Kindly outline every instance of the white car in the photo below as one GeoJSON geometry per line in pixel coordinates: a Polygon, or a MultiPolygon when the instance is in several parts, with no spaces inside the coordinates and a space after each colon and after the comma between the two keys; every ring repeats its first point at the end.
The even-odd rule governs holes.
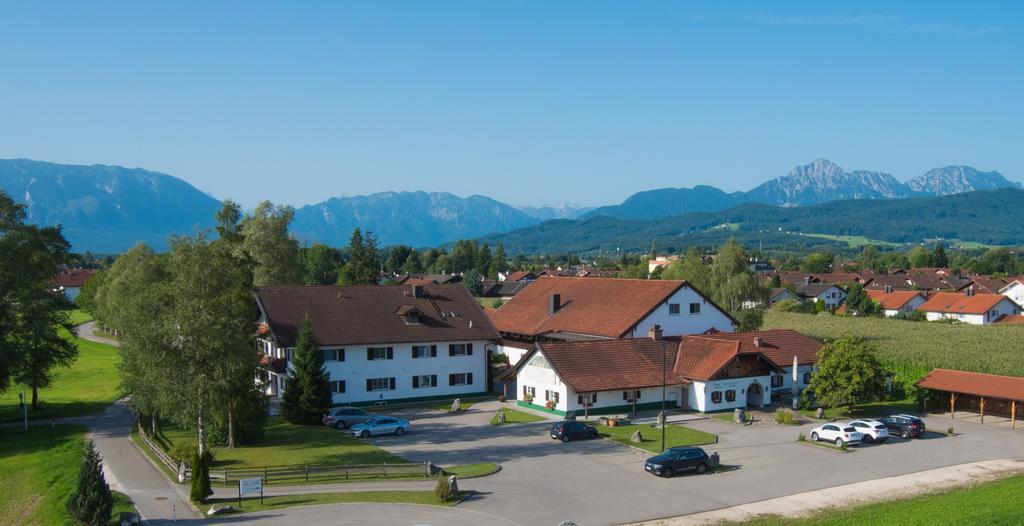
{"type": "Polygon", "coordinates": [[[886,425],[882,422],[875,420],[868,419],[866,420],[856,420],[848,422],[848,426],[852,427],[864,435],[862,439],[864,443],[885,442],[890,436],[886,425]]]}
{"type": "Polygon", "coordinates": [[[837,447],[842,447],[843,444],[850,445],[855,445],[860,443],[863,438],[863,434],[847,424],[833,423],[829,423],[812,429],[810,436],[811,440],[815,442],[823,440],[825,441],[834,442],[837,447]]]}

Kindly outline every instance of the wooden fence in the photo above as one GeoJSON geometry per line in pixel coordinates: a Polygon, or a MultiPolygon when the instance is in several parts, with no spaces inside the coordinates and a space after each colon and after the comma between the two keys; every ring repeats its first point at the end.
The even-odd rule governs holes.
{"type": "Polygon", "coordinates": [[[138,426],[138,432],[141,439],[153,452],[156,456],[171,472],[176,474],[179,482],[189,481],[191,469],[187,464],[181,464],[167,454],[161,446],[153,441],[147,434],[140,422],[138,426]]]}
{"type": "Polygon", "coordinates": [[[273,466],[249,468],[210,469],[210,477],[212,482],[216,481],[228,485],[240,479],[255,478],[262,478],[264,484],[293,484],[314,483],[340,479],[349,480],[357,479],[426,478],[431,477],[429,464],[403,463],[385,464],[346,464],[326,466],[304,465],[273,466]]]}

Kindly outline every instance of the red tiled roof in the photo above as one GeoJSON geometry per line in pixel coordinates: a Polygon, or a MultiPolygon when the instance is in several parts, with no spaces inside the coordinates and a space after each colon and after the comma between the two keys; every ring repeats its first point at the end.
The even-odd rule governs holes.
{"type": "Polygon", "coordinates": [[[944,369],[934,369],[915,385],[919,387],[943,391],[1024,402],[1024,378],[944,369]]]}
{"type": "Polygon", "coordinates": [[[672,368],[676,344],[669,341],[657,341],[647,338],[605,340],[565,343],[543,343],[538,346],[562,380],[578,392],[591,392],[624,389],[636,389],[662,385],[662,361],[664,356],[668,372],[667,381],[671,384],[685,383],[686,379],[672,374],[672,368]]]}
{"type": "Polygon", "coordinates": [[[1009,283],[1001,278],[995,278],[987,276],[972,276],[970,279],[973,283],[979,292],[992,293],[997,293],[1009,283]]]}
{"type": "Polygon", "coordinates": [[[1016,284],[1024,285],[1024,275],[1019,277],[1010,279],[1007,280],[1007,284],[1000,290],[1002,291],[1007,289],[1013,285],[1016,284]]]}
{"type": "Polygon", "coordinates": [[[520,270],[521,271],[516,271],[512,273],[507,276],[506,281],[519,281],[525,278],[532,277],[532,273],[528,271],[520,270]]]}
{"type": "Polygon", "coordinates": [[[734,342],[741,342],[740,353],[747,353],[759,352],[778,366],[783,367],[791,366],[794,356],[798,358],[798,363],[802,365],[809,365],[817,362],[817,354],[822,346],[821,342],[794,330],[782,329],[739,333],[719,333],[711,335],[687,336],[683,338],[683,344],[700,339],[734,342]],[[761,338],[761,346],[757,347],[754,342],[756,338],[761,338]]]}
{"type": "Polygon", "coordinates": [[[1024,315],[1004,315],[998,319],[997,323],[1007,324],[1014,325],[1020,324],[1024,324],[1024,315]]]}
{"type": "Polygon", "coordinates": [[[991,294],[977,293],[972,296],[968,296],[964,293],[956,292],[940,292],[932,295],[918,310],[929,312],[975,314],[984,314],[1004,300],[1009,301],[1005,296],[998,294],[991,294]]]}
{"type": "Polygon", "coordinates": [[[492,314],[491,318],[496,328],[504,333],[532,336],[558,332],[618,338],[628,335],[630,331],[656,308],[678,290],[688,285],[685,281],[662,280],[640,280],[601,278],[547,277],[542,276],[492,314]],[[561,306],[553,315],[549,315],[549,302],[552,294],[559,294],[561,306]]]}
{"type": "Polygon", "coordinates": [[[677,350],[677,356],[673,369],[673,373],[681,377],[699,380],[708,380],[712,378],[739,355],[741,346],[740,342],[709,338],[693,337],[687,336],[681,341],[677,350]]]}
{"type": "Polygon", "coordinates": [[[880,305],[883,309],[890,310],[899,310],[915,297],[919,297],[924,298],[924,294],[918,291],[895,291],[888,293],[882,290],[866,290],[866,292],[871,299],[880,305]]]}
{"type": "Polygon", "coordinates": [[[54,276],[53,282],[56,287],[73,288],[80,288],[84,286],[86,282],[94,276],[99,271],[92,269],[69,269],[61,272],[54,276]]]}
{"type": "Polygon", "coordinates": [[[870,282],[866,285],[866,289],[884,290],[888,286],[895,290],[913,290],[913,288],[907,281],[906,275],[883,275],[879,274],[874,276],[870,282]]]}
{"type": "Polygon", "coordinates": [[[412,286],[280,286],[256,287],[255,294],[260,308],[266,317],[272,333],[280,345],[286,347],[294,346],[299,331],[307,314],[312,324],[316,342],[321,346],[384,343],[413,343],[447,341],[494,340],[499,337],[490,321],[462,284],[422,285],[420,297],[412,297],[412,286]],[[413,308],[419,311],[418,323],[408,324],[401,312],[409,312],[413,308]]]}

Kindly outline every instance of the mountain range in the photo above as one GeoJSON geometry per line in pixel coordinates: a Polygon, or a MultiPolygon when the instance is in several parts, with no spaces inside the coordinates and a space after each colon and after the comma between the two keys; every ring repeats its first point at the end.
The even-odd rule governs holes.
{"type": "MultiPolygon", "coordinates": [[[[819,159],[745,192],[728,193],[711,186],[649,190],[633,194],[620,204],[592,209],[572,206],[514,207],[485,196],[459,197],[449,193],[385,192],[363,196],[337,197],[297,208],[291,230],[302,242],[324,242],[338,246],[345,245],[354,227],[374,232],[382,245],[406,244],[417,247],[434,246],[462,238],[500,239],[500,234],[525,228],[539,235],[569,223],[593,226],[596,219],[657,220],[693,213],[714,213],[732,209],[749,210],[754,203],[783,208],[809,207],[836,200],[905,199],[1005,188],[1021,188],[997,172],[982,172],[966,166],[939,167],[904,183],[884,172],[846,171],[828,160],[819,159]]],[[[120,252],[141,240],[159,249],[166,248],[169,234],[193,232],[211,227],[220,202],[178,178],[157,172],[103,165],[81,166],[16,159],[0,161],[0,188],[27,207],[29,220],[39,224],[61,224],[75,251],[120,252]]]]}

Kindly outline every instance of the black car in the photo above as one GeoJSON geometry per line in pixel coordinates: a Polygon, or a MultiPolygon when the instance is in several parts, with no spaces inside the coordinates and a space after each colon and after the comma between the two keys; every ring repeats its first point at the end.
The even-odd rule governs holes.
{"type": "Polygon", "coordinates": [[[905,440],[922,436],[926,430],[925,424],[920,418],[910,415],[901,414],[894,415],[881,419],[891,434],[899,436],[905,440]]]}
{"type": "Polygon", "coordinates": [[[645,471],[663,477],[671,477],[676,473],[687,471],[695,471],[699,474],[705,474],[710,468],[710,458],[703,449],[696,447],[673,447],[666,450],[657,456],[645,460],[645,471]]]}
{"type": "Polygon", "coordinates": [[[595,438],[599,435],[597,429],[593,427],[580,422],[572,421],[563,421],[553,424],[550,433],[551,438],[560,440],[566,442],[576,439],[595,438]]]}

